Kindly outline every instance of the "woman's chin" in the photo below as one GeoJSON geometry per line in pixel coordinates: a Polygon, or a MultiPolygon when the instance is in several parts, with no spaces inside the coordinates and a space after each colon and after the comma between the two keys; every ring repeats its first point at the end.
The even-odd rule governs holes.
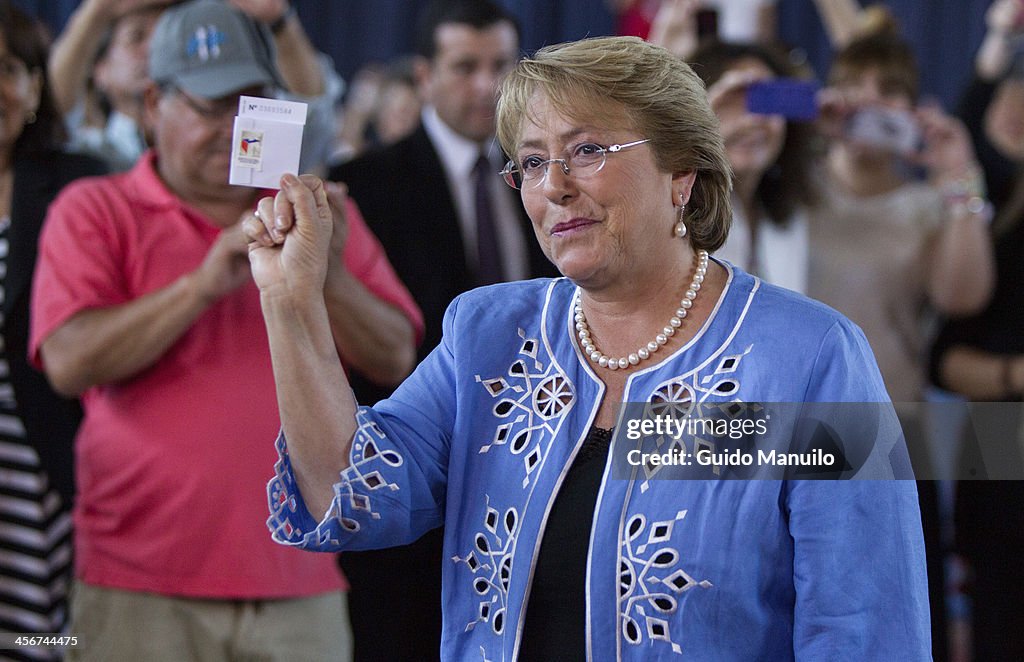
{"type": "Polygon", "coordinates": [[[580,287],[592,289],[599,287],[600,283],[607,278],[607,270],[600,267],[592,262],[585,263],[577,262],[571,262],[562,264],[556,264],[560,272],[564,276],[580,287]]]}
{"type": "Polygon", "coordinates": [[[552,261],[560,273],[564,276],[577,283],[588,280],[599,270],[597,262],[594,256],[589,254],[583,255],[578,251],[569,251],[561,255],[557,255],[552,258],[552,261]]]}

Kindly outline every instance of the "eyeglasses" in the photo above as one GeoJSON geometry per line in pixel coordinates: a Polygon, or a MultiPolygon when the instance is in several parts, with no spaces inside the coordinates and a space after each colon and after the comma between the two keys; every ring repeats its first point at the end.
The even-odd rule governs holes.
{"type": "MultiPolygon", "coordinates": [[[[239,95],[230,95],[221,99],[209,100],[200,100],[191,96],[181,89],[172,85],[170,89],[194,112],[206,121],[217,122],[229,116],[237,115],[239,104],[239,95]]],[[[261,94],[248,92],[245,94],[253,94],[258,96],[261,94]]]]}
{"type": "Polygon", "coordinates": [[[549,163],[559,163],[565,176],[571,174],[577,177],[586,177],[600,171],[605,165],[608,155],[649,142],[651,139],[643,139],[622,144],[616,144],[606,147],[593,143],[584,143],[576,146],[568,158],[542,159],[536,156],[527,156],[520,165],[513,160],[509,161],[500,173],[508,185],[514,189],[531,188],[540,184],[546,177],[549,163]]]}
{"type": "Polygon", "coordinates": [[[238,107],[238,100],[237,96],[218,100],[205,100],[201,101],[194,98],[179,88],[172,88],[178,97],[194,112],[205,120],[213,122],[221,120],[230,115],[236,114],[238,107]]]}

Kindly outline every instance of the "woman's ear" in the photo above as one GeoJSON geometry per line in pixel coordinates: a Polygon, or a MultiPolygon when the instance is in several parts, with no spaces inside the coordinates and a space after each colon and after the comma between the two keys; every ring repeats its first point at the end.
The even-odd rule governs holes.
{"type": "Polygon", "coordinates": [[[672,205],[676,206],[688,204],[696,176],[696,169],[684,172],[673,174],[672,187],[672,205]]]}

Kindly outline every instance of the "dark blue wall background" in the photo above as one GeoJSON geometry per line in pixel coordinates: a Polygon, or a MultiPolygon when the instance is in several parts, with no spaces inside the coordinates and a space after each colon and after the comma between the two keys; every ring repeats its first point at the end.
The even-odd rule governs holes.
{"type": "MultiPolygon", "coordinates": [[[[365,62],[385,59],[410,50],[416,14],[422,3],[412,0],[293,0],[314,43],[333,57],[339,71],[347,78],[365,62]]],[[[950,108],[970,75],[972,57],[984,33],[984,13],[992,0],[888,0],[883,3],[891,8],[917,52],[922,66],[923,90],[950,108]]],[[[531,51],[543,45],[589,36],[611,34],[614,22],[602,0],[499,0],[519,18],[523,26],[524,48],[531,51]]],[[[779,0],[780,36],[789,44],[804,49],[819,76],[827,70],[829,46],[812,0],[779,0]]],[[[80,0],[11,0],[17,5],[37,15],[58,32],[80,0]]]]}

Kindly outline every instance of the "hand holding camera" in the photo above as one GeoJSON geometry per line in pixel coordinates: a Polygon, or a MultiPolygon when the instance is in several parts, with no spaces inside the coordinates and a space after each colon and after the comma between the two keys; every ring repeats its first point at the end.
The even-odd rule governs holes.
{"type": "Polygon", "coordinates": [[[709,99],[719,115],[724,118],[721,107],[743,93],[746,112],[756,115],[777,115],[792,121],[817,121],[819,130],[829,138],[846,140],[858,145],[896,154],[928,169],[930,173],[962,171],[974,161],[974,154],[967,131],[958,120],[946,114],[938,107],[927,106],[911,110],[880,104],[858,103],[834,89],[820,89],[816,82],[789,78],[764,79],[739,72],[730,72],[709,89],[709,99]]]}
{"type": "Polygon", "coordinates": [[[835,88],[826,88],[817,96],[819,108],[818,128],[821,134],[832,140],[843,140],[855,145],[912,158],[922,148],[922,133],[915,111],[878,103],[864,103],[835,88]]]}
{"type": "Polygon", "coordinates": [[[848,118],[845,128],[845,138],[856,144],[910,157],[918,152],[922,146],[922,134],[915,114],[911,111],[883,106],[865,106],[853,112],[848,118]]]}
{"type": "Polygon", "coordinates": [[[921,131],[922,138],[921,149],[913,155],[913,162],[925,168],[933,184],[945,188],[952,182],[958,182],[973,176],[981,170],[977,162],[973,145],[968,130],[960,120],[943,112],[938,106],[925,106],[917,109],[915,114],[921,131]]]}

